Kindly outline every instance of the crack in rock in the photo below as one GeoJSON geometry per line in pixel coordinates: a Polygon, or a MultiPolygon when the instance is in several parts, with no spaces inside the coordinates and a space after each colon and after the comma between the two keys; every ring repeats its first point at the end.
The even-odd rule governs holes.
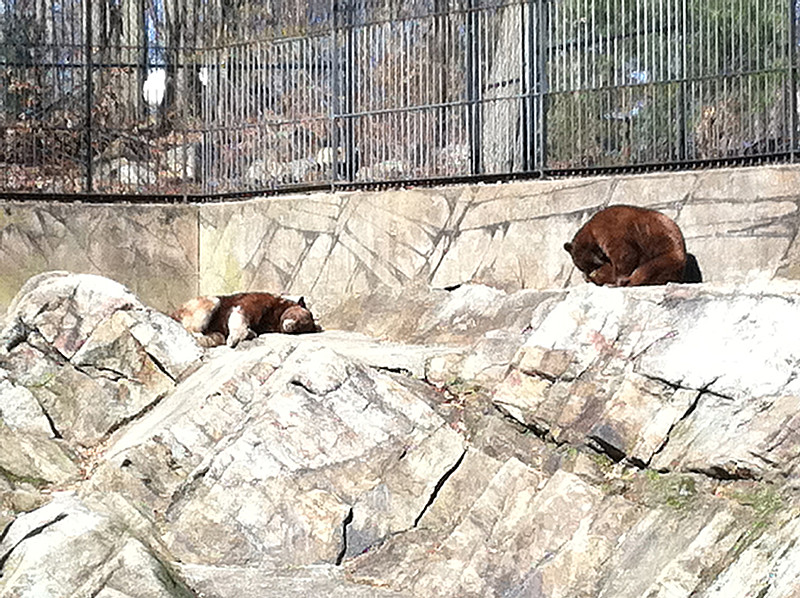
{"type": "MultiPolygon", "coordinates": [[[[670,330],[670,331],[648,343],[646,346],[636,353],[631,355],[627,360],[632,362],[637,360],[646,353],[657,344],[662,341],[671,339],[677,337],[679,333],[677,330],[670,330]]],[[[656,303],[656,305],[660,305],[660,303],[656,303]]]]}
{"type": "Polygon", "coordinates": [[[519,367],[518,370],[523,374],[532,377],[537,377],[544,380],[548,382],[552,385],[562,380],[562,377],[547,373],[539,369],[533,368],[525,368],[519,367]]]}
{"type": "Polygon", "coordinates": [[[533,421],[529,422],[523,422],[516,418],[508,411],[503,407],[501,403],[493,402],[493,406],[498,413],[506,420],[522,430],[531,432],[541,440],[546,443],[550,443],[556,446],[561,446],[567,442],[559,442],[550,436],[550,429],[533,421]]]}
{"type": "Polygon", "coordinates": [[[108,584],[115,574],[123,570],[123,564],[118,562],[113,567],[104,574],[97,584],[97,589],[90,594],[88,598],[95,598],[99,595],[105,590],[108,590],[107,584],[108,584]]]}
{"type": "Polygon", "coordinates": [[[170,380],[174,383],[177,383],[176,378],[171,375],[168,371],[166,367],[150,352],[149,353],[145,348],[145,352],[156,367],[160,371],[170,380]]]}
{"type": "Polygon", "coordinates": [[[318,393],[312,389],[303,381],[294,377],[290,382],[291,385],[299,388],[303,390],[307,393],[311,395],[318,396],[318,393]]]}
{"type": "Polygon", "coordinates": [[[110,427],[106,431],[103,435],[103,439],[105,440],[122,427],[141,418],[157,406],[170,392],[164,392],[155,397],[153,400],[137,412],[119,420],[110,427]]]}
{"type": "Polygon", "coordinates": [[[2,543],[7,536],[11,527],[13,524],[15,520],[13,518],[12,520],[8,522],[2,531],[0,531],[0,543],[2,543]]]}
{"type": "Polygon", "coordinates": [[[413,378],[414,376],[412,371],[406,368],[401,367],[379,366],[372,366],[375,370],[389,373],[402,375],[413,378]]]}
{"type": "Polygon", "coordinates": [[[179,508],[180,503],[202,482],[202,480],[209,471],[212,463],[208,462],[205,466],[195,471],[175,490],[170,498],[169,503],[164,512],[164,519],[169,520],[172,513],[175,509],[179,508]]]}
{"type": "Polygon", "coordinates": [[[60,432],[56,426],[52,416],[48,412],[41,404],[37,398],[37,401],[42,409],[42,412],[47,421],[53,435],[54,439],[63,439],[63,436],[60,432]]]}
{"type": "Polygon", "coordinates": [[[77,365],[72,364],[74,369],[90,378],[100,377],[113,382],[117,382],[121,380],[126,380],[133,383],[139,383],[139,381],[132,379],[122,372],[109,367],[100,366],[95,364],[77,365]],[[96,376],[92,374],[95,372],[96,376]]]}
{"type": "Polygon", "coordinates": [[[593,435],[587,436],[587,440],[590,442],[590,446],[595,449],[600,453],[605,455],[611,459],[614,463],[618,463],[627,457],[625,452],[599,436],[593,435]]]}
{"type": "Polygon", "coordinates": [[[716,480],[725,481],[748,480],[761,481],[761,477],[757,475],[754,471],[746,467],[740,467],[735,463],[730,463],[725,465],[714,465],[704,468],[693,468],[689,469],[690,472],[699,474],[716,480]]]}
{"type": "Polygon", "coordinates": [[[338,390],[342,387],[349,378],[349,374],[344,380],[339,381],[330,388],[326,388],[321,390],[313,388],[305,381],[296,377],[292,378],[289,382],[290,385],[300,388],[310,395],[318,397],[325,396],[338,390]]]}
{"type": "Polygon", "coordinates": [[[685,385],[681,382],[674,382],[661,377],[643,372],[636,372],[640,375],[650,380],[661,383],[675,390],[692,390],[732,402],[736,401],[735,397],[716,391],[710,389],[722,376],[716,376],[711,380],[699,388],[685,385]]]}
{"type": "Polygon", "coordinates": [[[31,330],[18,315],[13,321],[13,322],[7,329],[8,333],[3,337],[2,342],[6,352],[10,352],[18,345],[26,341],[31,330]]]}
{"type": "Polygon", "coordinates": [[[335,561],[335,566],[340,566],[344,560],[347,550],[348,545],[347,540],[347,536],[348,528],[352,522],[354,517],[354,512],[351,506],[342,524],[342,548],[335,561]]]}
{"type": "Polygon", "coordinates": [[[433,503],[446,482],[461,465],[467,453],[467,449],[465,449],[454,465],[444,473],[435,486],[432,493],[427,502],[421,511],[417,516],[412,527],[417,527],[420,521],[426,512],[433,503]]]}
{"type": "MultiPolygon", "coordinates": [[[[21,545],[24,541],[41,533],[46,529],[67,517],[68,513],[61,513],[54,518],[54,519],[39,526],[33,529],[27,533],[7,551],[4,555],[0,556],[0,579],[3,575],[3,569],[8,559],[15,549],[21,545]]],[[[10,523],[8,527],[4,532],[3,537],[7,534],[11,526],[10,523]]]]}
{"type": "Polygon", "coordinates": [[[665,449],[675,428],[682,422],[686,420],[696,409],[699,404],[700,398],[705,394],[712,394],[714,393],[709,393],[705,390],[700,390],[695,397],[682,416],[677,419],[668,429],[661,444],[651,455],[647,463],[648,466],[656,456],[665,449]]]}
{"type": "Polygon", "coordinates": [[[771,468],[776,470],[780,470],[781,465],[779,462],[769,458],[763,454],[749,449],[748,453],[752,456],[758,459],[763,462],[771,468]]]}

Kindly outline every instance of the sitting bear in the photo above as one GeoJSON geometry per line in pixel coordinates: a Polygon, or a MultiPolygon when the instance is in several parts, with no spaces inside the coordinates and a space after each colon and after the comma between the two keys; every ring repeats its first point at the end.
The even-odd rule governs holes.
{"type": "Polygon", "coordinates": [[[564,248],[569,252],[575,265],[584,275],[585,279],[598,285],[617,286],[632,286],[664,284],[668,282],[683,282],[687,259],[684,238],[677,224],[667,216],[657,211],[632,206],[619,205],[609,207],[597,213],[577,232],[572,241],[564,244],[564,248]]]}
{"type": "Polygon", "coordinates": [[[320,331],[302,297],[297,301],[264,292],[244,292],[230,295],[216,296],[202,296],[189,300],[174,312],[171,317],[181,323],[188,331],[198,335],[198,343],[207,347],[220,345],[226,342],[228,346],[234,347],[243,340],[267,332],[280,332],[290,334],[297,334],[320,331]]]}

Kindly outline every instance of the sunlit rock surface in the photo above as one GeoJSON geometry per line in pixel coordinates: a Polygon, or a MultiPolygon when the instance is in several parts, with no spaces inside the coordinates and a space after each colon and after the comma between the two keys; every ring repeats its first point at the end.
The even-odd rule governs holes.
{"type": "Polygon", "coordinates": [[[96,596],[106,598],[125,596],[147,598],[190,597],[194,595],[171,569],[123,523],[89,508],[72,495],[56,495],[50,503],[33,512],[21,515],[8,527],[0,544],[0,562],[3,566],[0,587],[3,596],[96,596]]]}
{"type": "Polygon", "coordinates": [[[6,424],[14,427],[35,428],[44,432],[43,412],[50,423],[51,435],[73,441],[82,446],[94,446],[116,428],[148,408],[172,390],[180,376],[195,364],[202,354],[190,336],[175,322],[163,314],[145,306],[124,286],[108,279],[93,275],[53,272],[34,277],[22,288],[9,309],[0,338],[0,390],[4,413],[14,411],[17,415],[6,424]],[[40,404],[41,412],[32,405],[31,396],[40,404]]]}
{"type": "Polygon", "coordinates": [[[451,291],[386,290],[351,298],[321,317],[326,332],[297,336],[267,334],[233,348],[201,349],[175,322],[146,307],[123,286],[98,277],[53,273],[33,279],[18,295],[4,323],[0,353],[0,538],[0,596],[180,596],[235,597],[306,596],[627,598],[736,597],[786,598],[800,595],[800,512],[797,471],[800,442],[797,431],[800,287],[787,283],[727,288],[704,285],[619,289],[580,286],[568,290],[505,292],[481,286],[463,286],[451,291]]]}

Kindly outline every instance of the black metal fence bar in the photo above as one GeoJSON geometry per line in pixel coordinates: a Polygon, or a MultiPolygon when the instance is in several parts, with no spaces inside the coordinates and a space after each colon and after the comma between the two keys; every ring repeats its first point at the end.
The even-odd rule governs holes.
{"type": "Polygon", "coordinates": [[[153,195],[199,197],[308,187],[556,173],[768,159],[794,160],[798,148],[798,0],[257,0],[65,0],[47,5],[40,0],[0,0],[0,192],[42,194],[153,195]]]}

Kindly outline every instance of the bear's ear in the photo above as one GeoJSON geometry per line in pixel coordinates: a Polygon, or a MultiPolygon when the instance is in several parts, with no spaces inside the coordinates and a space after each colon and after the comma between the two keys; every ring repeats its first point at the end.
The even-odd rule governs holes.
{"type": "Polygon", "coordinates": [[[564,249],[571,254],[572,247],[572,243],[568,242],[566,243],[564,243],[564,249]]]}

